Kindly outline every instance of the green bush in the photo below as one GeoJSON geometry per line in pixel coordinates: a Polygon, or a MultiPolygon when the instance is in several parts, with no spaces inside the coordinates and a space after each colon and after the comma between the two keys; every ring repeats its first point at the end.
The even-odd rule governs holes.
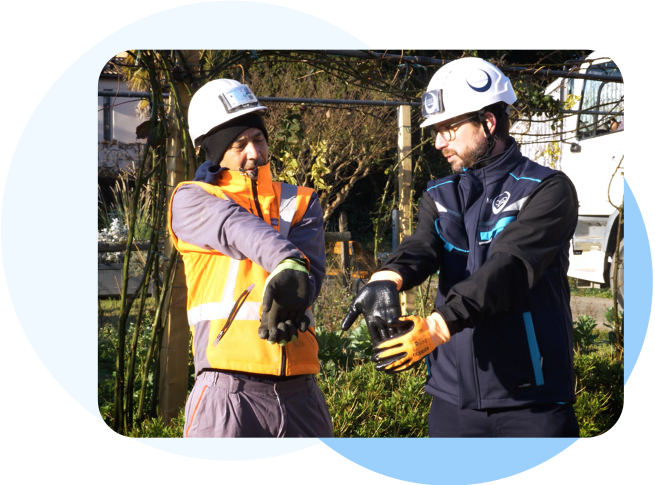
{"type": "MultiPolygon", "coordinates": [[[[618,311],[618,326],[615,322],[614,306],[613,306],[606,309],[605,318],[608,322],[603,325],[609,329],[609,342],[616,347],[617,343],[617,329],[620,336],[622,336],[624,332],[624,311],[618,311]]],[[[620,347],[622,348],[623,343],[621,338],[620,347]]]]}
{"type": "Polygon", "coordinates": [[[596,319],[587,315],[581,315],[577,321],[573,322],[573,334],[575,347],[582,353],[587,353],[591,351],[599,336],[598,332],[595,330],[596,324],[596,319]]]}
{"type": "Polygon", "coordinates": [[[168,425],[164,425],[163,420],[159,417],[151,419],[147,419],[131,428],[127,433],[128,437],[146,438],[150,437],[179,438],[183,437],[184,425],[184,414],[182,411],[177,418],[173,418],[168,425]]]}
{"type": "Polygon", "coordinates": [[[361,325],[347,333],[340,330],[330,331],[322,327],[316,328],[316,335],[319,346],[319,359],[321,366],[321,375],[326,376],[332,376],[342,372],[347,372],[352,366],[360,364],[362,360],[370,358],[372,350],[372,343],[367,329],[365,325],[361,325]]]}
{"type": "MultiPolygon", "coordinates": [[[[114,398],[118,336],[117,324],[120,311],[120,300],[114,299],[98,299],[98,406],[102,417],[109,426],[113,422],[114,398]]],[[[134,393],[132,413],[136,416],[141,387],[142,367],[149,347],[155,308],[155,299],[150,297],[146,299],[143,325],[140,329],[136,352],[134,393]]],[[[136,327],[136,318],[139,300],[131,308],[126,327],[126,365],[136,327]]],[[[149,409],[154,385],[154,364],[148,369],[146,391],[144,401],[146,414],[156,414],[156,410],[149,409]]],[[[194,368],[191,350],[191,341],[189,344],[188,390],[191,390],[194,380],[194,368]]]]}
{"type": "Polygon", "coordinates": [[[576,378],[576,394],[577,400],[574,407],[580,428],[580,437],[586,437],[596,436],[609,430],[618,420],[622,412],[624,399],[624,365],[622,361],[609,356],[596,353],[576,354],[574,358],[574,367],[576,378]]]}
{"type": "MultiPolygon", "coordinates": [[[[333,308],[339,307],[323,325],[317,325],[316,333],[320,348],[321,372],[317,380],[326,399],[333,422],[335,437],[424,437],[428,436],[427,419],[432,398],[424,392],[426,369],[424,361],[415,369],[392,376],[376,371],[370,359],[372,345],[367,329],[363,321],[348,332],[342,332],[338,326],[348,304],[332,298],[342,291],[347,302],[353,297],[336,285],[322,297],[325,308],[333,300],[333,308]]],[[[597,334],[590,318],[581,318],[576,324],[576,340],[585,351],[574,354],[577,401],[574,406],[582,437],[590,437],[604,433],[618,421],[623,407],[623,363],[608,344],[599,345],[600,338],[609,334],[597,334]]],[[[110,423],[113,410],[113,386],[114,382],[117,308],[114,301],[99,301],[99,375],[99,405],[104,419],[110,423]]],[[[148,419],[129,430],[127,437],[181,437],[183,433],[183,413],[165,426],[160,418],[148,419]]],[[[189,388],[193,383],[193,366],[190,362],[189,388]]],[[[133,330],[133,323],[128,324],[128,342],[133,330]]],[[[140,347],[138,355],[140,363],[144,349],[140,347]]]]}
{"type": "Polygon", "coordinates": [[[392,376],[376,371],[372,363],[368,362],[354,367],[348,372],[341,372],[319,379],[318,383],[326,399],[333,422],[335,437],[428,437],[427,418],[432,397],[424,393],[426,370],[424,361],[417,368],[392,376]]]}
{"type": "MultiPolygon", "coordinates": [[[[335,437],[428,437],[427,419],[432,397],[424,393],[426,370],[424,362],[415,369],[393,376],[375,371],[372,363],[356,361],[356,365],[348,372],[336,372],[332,375],[318,378],[318,384],[325,397],[333,421],[335,437]]],[[[575,355],[574,364],[577,380],[577,400],[574,407],[579,424],[581,437],[592,437],[606,432],[618,421],[623,407],[623,363],[609,357],[595,354],[575,355]]],[[[148,419],[133,428],[126,435],[130,437],[181,437],[183,433],[184,418],[182,412],[179,417],[172,419],[169,425],[164,425],[161,418],[148,419]]]]}
{"type": "Polygon", "coordinates": [[[358,287],[358,285],[352,283],[351,278],[340,270],[334,255],[328,254],[326,271],[328,275],[324,281],[320,292],[312,307],[316,328],[324,328],[331,331],[340,329],[340,325],[348,310],[358,287]]]}

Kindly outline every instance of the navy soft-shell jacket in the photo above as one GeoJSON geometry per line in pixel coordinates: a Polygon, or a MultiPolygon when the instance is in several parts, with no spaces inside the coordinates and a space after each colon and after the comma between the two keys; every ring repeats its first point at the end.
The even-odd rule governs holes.
{"type": "Polygon", "coordinates": [[[417,231],[402,242],[382,268],[398,272],[403,278],[403,290],[415,287],[439,269],[438,290],[434,309],[444,317],[452,336],[449,342],[440,346],[428,357],[429,373],[425,392],[465,409],[488,409],[514,407],[547,402],[566,402],[574,400],[573,346],[569,285],[567,277],[569,244],[577,222],[577,197],[573,185],[563,173],[539,165],[522,156],[514,140],[510,138],[504,152],[490,159],[484,167],[429,182],[419,206],[417,231]]]}

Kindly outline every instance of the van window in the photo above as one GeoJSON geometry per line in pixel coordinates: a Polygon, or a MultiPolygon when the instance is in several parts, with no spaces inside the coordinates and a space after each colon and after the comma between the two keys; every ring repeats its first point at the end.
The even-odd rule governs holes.
{"type": "MultiPolygon", "coordinates": [[[[623,83],[606,81],[590,80],[585,80],[580,108],[582,110],[588,110],[588,113],[580,113],[577,132],[578,138],[583,139],[612,133],[623,129],[623,112],[624,106],[623,83]]],[[[614,62],[609,62],[592,66],[587,70],[587,74],[597,74],[621,77],[621,74],[614,62]]]]}

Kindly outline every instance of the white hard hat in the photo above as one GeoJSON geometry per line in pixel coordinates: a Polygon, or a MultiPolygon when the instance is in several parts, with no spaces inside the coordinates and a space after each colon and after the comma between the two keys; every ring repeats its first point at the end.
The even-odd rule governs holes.
{"type": "Polygon", "coordinates": [[[426,127],[447,120],[466,113],[475,112],[485,107],[501,101],[509,105],[513,104],[517,99],[510,81],[497,67],[482,59],[472,57],[459,59],[451,62],[439,69],[431,79],[426,92],[422,97],[423,116],[427,118],[419,126],[426,127]]]}
{"type": "Polygon", "coordinates": [[[188,110],[189,132],[195,146],[199,146],[202,142],[202,137],[214,128],[236,118],[252,112],[267,109],[266,106],[261,105],[248,86],[234,80],[226,79],[218,79],[207,83],[203,86],[193,95],[188,110]]]}

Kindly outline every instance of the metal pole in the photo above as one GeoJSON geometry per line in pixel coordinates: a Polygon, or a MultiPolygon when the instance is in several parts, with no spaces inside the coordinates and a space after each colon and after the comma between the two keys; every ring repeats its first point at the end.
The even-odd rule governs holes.
{"type": "Polygon", "coordinates": [[[399,221],[399,212],[397,208],[392,209],[392,251],[395,251],[398,245],[399,221]]]}
{"type": "MultiPolygon", "coordinates": [[[[120,91],[116,92],[109,89],[103,89],[98,91],[98,96],[106,97],[110,97],[137,98],[148,98],[152,97],[152,92],[120,91]]],[[[169,93],[161,93],[164,98],[169,98],[169,93]]]]}
{"type": "Polygon", "coordinates": [[[416,107],[421,106],[421,102],[397,100],[398,101],[370,100],[355,100],[333,99],[307,98],[295,98],[273,97],[258,97],[258,101],[267,102],[298,103],[333,105],[352,105],[375,106],[388,106],[392,107],[401,106],[409,106],[416,107]]]}
{"type": "MultiPolygon", "coordinates": [[[[404,61],[420,65],[432,65],[441,67],[453,60],[448,60],[419,56],[407,56],[385,53],[358,51],[342,51],[330,50],[321,52],[328,54],[366,59],[395,60],[404,61]]],[[[618,76],[587,74],[583,74],[575,72],[536,68],[538,69],[506,66],[500,66],[499,69],[504,72],[545,76],[548,77],[560,77],[618,82],[623,83],[622,76],[618,76]]],[[[585,62],[584,60],[579,62],[585,62]]]]}
{"type": "MultiPolygon", "coordinates": [[[[302,104],[331,105],[350,105],[377,106],[396,107],[403,106],[420,107],[422,102],[397,100],[395,101],[373,100],[355,100],[333,99],[306,98],[266,97],[259,97],[258,100],[266,103],[297,103],[302,104]]],[[[99,90],[98,95],[106,99],[123,97],[132,98],[147,98],[151,97],[151,93],[147,92],[125,92],[121,91],[117,92],[105,90],[99,90]]],[[[581,113],[594,114],[613,114],[622,115],[623,113],[605,111],[589,110],[562,110],[562,113],[575,114],[581,113]]],[[[545,110],[539,109],[535,110],[530,110],[535,113],[545,112],[545,110]]],[[[162,95],[168,97],[167,92],[162,95]]]]}

